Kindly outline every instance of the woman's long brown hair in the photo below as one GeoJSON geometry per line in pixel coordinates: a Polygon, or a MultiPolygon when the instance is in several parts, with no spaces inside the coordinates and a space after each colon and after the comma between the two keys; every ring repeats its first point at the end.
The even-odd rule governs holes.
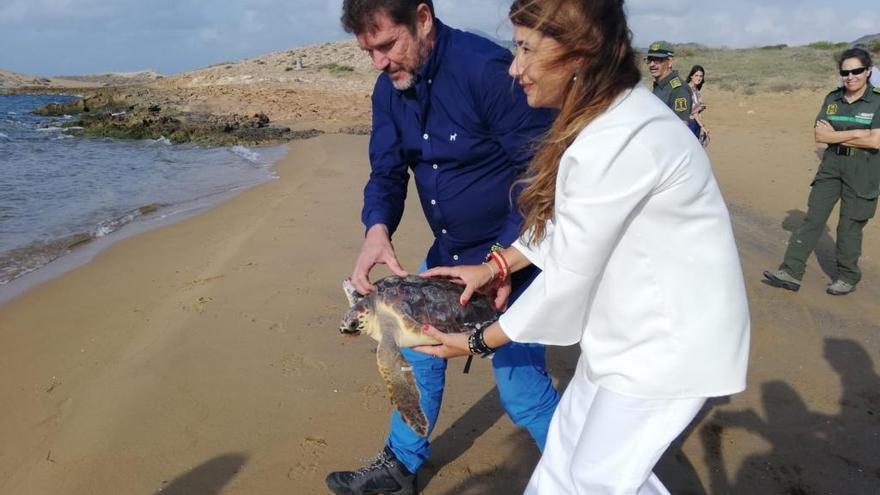
{"type": "Polygon", "coordinates": [[[525,177],[517,183],[526,185],[517,203],[524,220],[521,232],[529,243],[540,242],[546,233],[546,222],[552,220],[558,167],[563,154],[583,128],[608,109],[618,95],[636,85],[641,78],[627,23],[622,0],[514,0],[508,16],[514,25],[533,29],[556,40],[563,47],[558,57],[543,63],[546,70],[562,70],[566,67],[577,66],[572,79],[566,87],[560,112],[535,154],[525,177]]]}

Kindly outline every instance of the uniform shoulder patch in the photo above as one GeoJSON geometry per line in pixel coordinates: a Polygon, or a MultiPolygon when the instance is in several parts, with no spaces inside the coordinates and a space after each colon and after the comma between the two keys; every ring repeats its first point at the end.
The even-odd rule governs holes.
{"type": "Polygon", "coordinates": [[[682,86],[682,82],[681,81],[678,77],[675,77],[670,80],[670,86],[675,89],[676,89],[682,86]]]}
{"type": "Polygon", "coordinates": [[[683,112],[687,110],[687,99],[682,97],[680,98],[676,98],[674,101],[674,111],[677,112],[683,112]]]}
{"type": "Polygon", "coordinates": [[[874,91],[872,92],[880,94],[880,88],[876,87],[875,87],[871,89],[874,91]]]}

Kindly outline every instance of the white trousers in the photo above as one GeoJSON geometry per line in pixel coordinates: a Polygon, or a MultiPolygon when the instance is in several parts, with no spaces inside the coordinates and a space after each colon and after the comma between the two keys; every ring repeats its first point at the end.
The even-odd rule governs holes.
{"type": "Polygon", "coordinates": [[[595,385],[588,380],[581,359],[552,419],[544,452],[525,490],[525,495],[670,495],[668,491],[652,471],[662,454],[690,423],[705,403],[706,398],[684,399],[642,399],[621,395],[595,385]]]}

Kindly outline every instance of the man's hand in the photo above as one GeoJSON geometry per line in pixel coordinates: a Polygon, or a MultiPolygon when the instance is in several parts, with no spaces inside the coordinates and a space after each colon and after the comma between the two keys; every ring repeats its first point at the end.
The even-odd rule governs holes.
{"type": "Polygon", "coordinates": [[[351,276],[351,280],[358,293],[365,295],[377,290],[369,279],[369,273],[376,264],[386,264],[395,275],[403,277],[409,274],[402,268],[397,258],[390,240],[390,236],[387,227],[381,224],[375,224],[368,230],[360,253],[351,276]]]}
{"type": "MultiPolygon", "coordinates": [[[[450,279],[454,282],[465,285],[459,301],[462,306],[466,305],[472,296],[474,292],[486,286],[493,281],[495,272],[485,263],[481,265],[462,265],[450,267],[438,267],[432,268],[420,274],[420,276],[427,277],[442,277],[450,279]]],[[[506,295],[504,298],[506,302],[506,295]]]]}

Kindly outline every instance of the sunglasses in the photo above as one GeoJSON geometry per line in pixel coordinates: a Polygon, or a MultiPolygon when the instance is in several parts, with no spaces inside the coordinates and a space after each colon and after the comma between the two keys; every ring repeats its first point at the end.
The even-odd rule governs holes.
{"type": "Polygon", "coordinates": [[[865,67],[862,67],[853,69],[848,70],[844,70],[844,69],[839,70],[839,73],[841,77],[846,77],[850,75],[850,74],[855,75],[860,75],[866,71],[868,69],[865,67]]]}
{"type": "Polygon", "coordinates": [[[652,63],[660,63],[664,62],[668,60],[668,58],[662,57],[648,57],[644,58],[644,61],[649,64],[652,63]]]}

